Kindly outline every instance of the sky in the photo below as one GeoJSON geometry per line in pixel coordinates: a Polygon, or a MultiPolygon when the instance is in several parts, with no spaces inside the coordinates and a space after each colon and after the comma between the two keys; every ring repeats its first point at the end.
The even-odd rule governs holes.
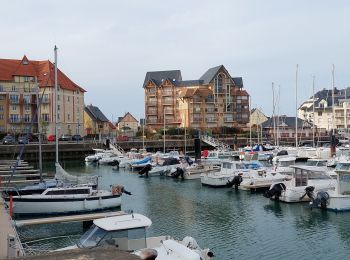
{"type": "Polygon", "coordinates": [[[54,45],[58,46],[58,67],[76,83],[87,90],[85,97],[85,105],[92,104],[99,107],[110,120],[115,120],[129,111],[138,119],[144,117],[144,92],[142,86],[146,72],[151,71],[181,69],[183,80],[198,79],[209,68],[223,64],[233,77],[243,77],[245,88],[251,96],[252,107],[261,108],[268,117],[272,114],[272,81],[276,87],[280,86],[280,101],[276,109],[279,113],[294,116],[296,108],[296,85],[298,86],[298,105],[311,96],[313,76],[315,77],[315,90],[332,87],[332,63],[335,67],[335,87],[342,88],[350,86],[349,62],[350,58],[350,1],[302,0],[199,0],[129,0],[125,1],[117,0],[62,0],[58,1],[40,0],[1,0],[0,42],[0,58],[21,59],[24,54],[31,60],[54,60],[54,45]],[[296,67],[298,63],[298,80],[296,84],[296,67]]]}

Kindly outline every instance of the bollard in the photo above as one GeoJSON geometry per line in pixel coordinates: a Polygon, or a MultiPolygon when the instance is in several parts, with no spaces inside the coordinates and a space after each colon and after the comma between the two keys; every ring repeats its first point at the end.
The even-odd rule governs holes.
{"type": "Polygon", "coordinates": [[[195,160],[197,161],[201,159],[201,139],[197,138],[194,139],[195,153],[195,160]]]}
{"type": "Polygon", "coordinates": [[[13,201],[12,194],[10,194],[10,215],[11,219],[13,215],[13,201]]]}

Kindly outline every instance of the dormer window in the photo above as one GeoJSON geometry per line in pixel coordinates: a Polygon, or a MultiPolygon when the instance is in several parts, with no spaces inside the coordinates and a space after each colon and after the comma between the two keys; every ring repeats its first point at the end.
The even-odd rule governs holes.
{"type": "Polygon", "coordinates": [[[28,59],[27,61],[26,59],[22,61],[23,66],[24,65],[28,65],[29,64],[28,59]]]}

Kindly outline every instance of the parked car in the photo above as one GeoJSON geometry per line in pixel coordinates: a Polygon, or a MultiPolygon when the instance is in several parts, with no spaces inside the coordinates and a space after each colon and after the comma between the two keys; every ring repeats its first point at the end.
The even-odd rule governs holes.
{"type": "Polygon", "coordinates": [[[82,135],[73,135],[72,138],[73,141],[81,141],[84,139],[80,136],[82,135]]]}
{"type": "Polygon", "coordinates": [[[16,144],[16,141],[14,137],[10,135],[8,135],[4,137],[2,141],[2,144],[10,144],[8,145],[12,144],[16,144]]]}
{"type": "Polygon", "coordinates": [[[71,141],[72,139],[72,135],[63,135],[58,139],[61,141],[71,141]]]}
{"type": "Polygon", "coordinates": [[[28,144],[30,140],[29,136],[25,135],[20,135],[18,138],[18,143],[21,144],[28,144]]]}
{"type": "Polygon", "coordinates": [[[52,142],[54,142],[56,140],[55,135],[50,135],[47,137],[47,141],[52,142]]]}

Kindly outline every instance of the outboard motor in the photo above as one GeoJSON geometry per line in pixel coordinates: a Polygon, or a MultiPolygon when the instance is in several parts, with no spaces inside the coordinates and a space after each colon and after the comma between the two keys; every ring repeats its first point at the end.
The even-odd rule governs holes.
{"type": "Polygon", "coordinates": [[[242,176],[240,175],[235,176],[231,181],[230,179],[227,183],[227,186],[234,186],[237,191],[238,187],[239,185],[240,187],[240,185],[243,180],[242,176]]]}
{"type": "Polygon", "coordinates": [[[312,200],[311,205],[311,207],[316,207],[320,206],[321,209],[326,209],[327,207],[328,202],[329,198],[329,194],[328,193],[324,191],[321,191],[317,193],[316,198],[312,200]]]}
{"type": "Polygon", "coordinates": [[[274,199],[279,200],[279,198],[281,195],[282,191],[286,189],[286,187],[284,183],[277,183],[269,190],[264,193],[264,196],[267,198],[271,198],[269,199],[276,198],[274,199]]]}
{"type": "Polygon", "coordinates": [[[109,163],[109,165],[114,166],[116,166],[119,170],[119,161],[117,160],[113,160],[113,161],[109,163]]]}
{"type": "Polygon", "coordinates": [[[188,155],[187,157],[186,155],[185,159],[189,166],[190,166],[194,163],[193,162],[188,155]]]}
{"type": "Polygon", "coordinates": [[[148,164],[142,168],[138,173],[141,175],[145,174],[146,177],[148,177],[148,174],[151,169],[152,169],[152,165],[148,164]]]}
{"type": "Polygon", "coordinates": [[[173,173],[172,173],[171,177],[175,178],[179,178],[177,177],[181,176],[181,179],[184,179],[184,170],[182,168],[178,167],[177,167],[175,172],[173,173]]]}
{"type": "Polygon", "coordinates": [[[308,186],[305,188],[305,192],[304,195],[299,198],[299,200],[301,200],[307,195],[313,202],[314,198],[314,193],[313,193],[315,188],[313,187],[315,186],[308,186]]]}
{"type": "Polygon", "coordinates": [[[277,156],[281,156],[288,155],[288,152],[286,150],[282,150],[278,152],[277,155],[277,156]]]}

